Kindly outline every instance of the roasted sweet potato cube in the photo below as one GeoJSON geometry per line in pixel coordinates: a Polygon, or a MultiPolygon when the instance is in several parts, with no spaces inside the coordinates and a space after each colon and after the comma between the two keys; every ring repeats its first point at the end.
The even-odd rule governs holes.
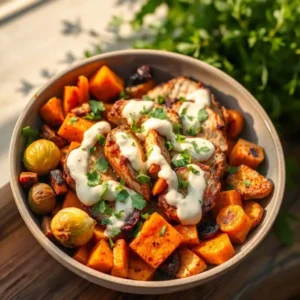
{"type": "Polygon", "coordinates": [[[241,132],[243,128],[244,123],[244,119],[242,114],[239,111],[235,110],[227,109],[227,136],[230,138],[234,138],[238,136],[241,132]]]}
{"type": "Polygon", "coordinates": [[[98,225],[97,224],[94,228],[93,242],[94,241],[96,243],[100,241],[102,239],[108,240],[108,238],[104,233],[105,229],[102,227],[98,225]]]}
{"type": "Polygon", "coordinates": [[[64,120],[64,116],[62,106],[62,102],[59,98],[54,97],[49,100],[41,107],[39,111],[42,117],[46,122],[49,126],[54,127],[60,126],[63,122],[64,120]]]}
{"type": "Polygon", "coordinates": [[[241,194],[243,200],[256,199],[260,199],[265,197],[269,195],[272,191],[273,187],[273,183],[268,179],[263,176],[256,171],[245,165],[240,165],[242,166],[238,167],[236,172],[227,176],[226,181],[228,187],[237,191],[241,194]]]}
{"type": "Polygon", "coordinates": [[[106,273],[110,272],[113,267],[113,253],[107,241],[103,239],[101,239],[94,247],[92,250],[88,259],[87,266],[99,271],[106,273]]]}
{"type": "Polygon", "coordinates": [[[89,257],[90,252],[90,248],[89,245],[82,245],[84,246],[80,246],[76,251],[73,256],[74,259],[83,264],[86,265],[89,257]]]}
{"type": "Polygon", "coordinates": [[[235,251],[227,234],[223,233],[221,233],[211,239],[203,241],[201,241],[200,245],[193,247],[191,250],[204,260],[206,263],[210,264],[219,265],[225,262],[235,255],[235,251]]]}
{"type": "Polygon", "coordinates": [[[126,242],[124,239],[119,239],[114,243],[113,252],[113,267],[111,273],[111,275],[118,277],[125,278],[129,277],[128,276],[128,250],[126,242]]]}
{"type": "Polygon", "coordinates": [[[233,148],[230,154],[229,159],[229,164],[235,166],[246,165],[253,169],[257,168],[260,163],[264,160],[264,152],[263,148],[253,143],[240,138],[233,148]]]}
{"type": "Polygon", "coordinates": [[[41,225],[41,229],[45,236],[49,238],[50,239],[54,239],[53,232],[52,234],[51,227],[51,222],[52,218],[47,216],[44,216],[42,219],[41,225]]]}
{"type": "Polygon", "coordinates": [[[110,69],[106,66],[104,65],[93,75],[89,81],[89,87],[90,91],[97,99],[102,101],[107,102],[111,101],[118,96],[123,89],[124,88],[124,84],[123,80],[110,69]]]}
{"type": "Polygon", "coordinates": [[[154,268],[156,268],[177,248],[180,244],[182,240],[181,236],[162,216],[155,212],[150,217],[143,225],[138,236],[130,243],[130,248],[135,252],[147,263],[154,268]]]}
{"type": "Polygon", "coordinates": [[[206,270],[207,266],[205,262],[198,256],[190,250],[187,248],[180,247],[178,251],[179,252],[180,260],[180,267],[176,274],[177,279],[178,278],[184,278],[192,276],[200,273],[206,270]]]}
{"type": "Polygon", "coordinates": [[[128,268],[128,278],[133,280],[146,281],[151,280],[156,270],[150,266],[134,253],[130,253],[129,257],[128,268]]]}
{"type": "Polygon", "coordinates": [[[63,202],[62,208],[72,207],[76,207],[77,208],[82,209],[81,203],[76,194],[76,193],[71,190],[68,190],[67,194],[63,202]]]}
{"type": "Polygon", "coordinates": [[[75,114],[69,113],[66,117],[63,123],[59,129],[58,134],[66,139],[70,142],[74,141],[75,142],[81,143],[83,138],[84,132],[90,128],[94,123],[91,122],[82,118],[76,116],[75,114]]]}
{"type": "Polygon", "coordinates": [[[56,195],[62,195],[67,193],[68,191],[67,185],[62,173],[62,171],[58,169],[56,169],[51,171],[50,172],[50,184],[56,195]]]}
{"type": "Polygon", "coordinates": [[[254,201],[245,201],[244,206],[244,210],[250,219],[252,223],[252,228],[256,227],[261,221],[264,213],[264,209],[261,205],[254,201]]]}
{"type": "Polygon", "coordinates": [[[212,211],[215,216],[219,213],[221,209],[229,205],[238,205],[242,207],[243,207],[242,201],[240,193],[234,190],[227,190],[229,191],[224,191],[220,192],[215,202],[215,206],[214,206],[212,211]]]}
{"type": "Polygon", "coordinates": [[[78,106],[79,106],[78,87],[72,86],[65,86],[64,89],[63,108],[64,114],[66,115],[71,112],[72,109],[78,106]]]}
{"type": "Polygon", "coordinates": [[[19,177],[19,181],[23,188],[29,188],[33,185],[38,182],[38,177],[37,173],[29,172],[22,172],[19,177]]]}
{"type": "Polygon", "coordinates": [[[78,77],[77,85],[78,89],[78,101],[80,105],[89,101],[89,84],[88,79],[84,76],[82,75],[78,77]]]}
{"type": "Polygon", "coordinates": [[[57,148],[62,148],[66,145],[68,144],[67,140],[60,136],[52,129],[47,125],[43,125],[41,131],[41,133],[40,137],[44,139],[50,140],[51,141],[59,147],[57,148]]]}
{"type": "Polygon", "coordinates": [[[198,234],[196,225],[177,225],[173,227],[181,234],[181,235],[183,239],[181,243],[182,246],[194,246],[199,244],[200,242],[198,234]]]}

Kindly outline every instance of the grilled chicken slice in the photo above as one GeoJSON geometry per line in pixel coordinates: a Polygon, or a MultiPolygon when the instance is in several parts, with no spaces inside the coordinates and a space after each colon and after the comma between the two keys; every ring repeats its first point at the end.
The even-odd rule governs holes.
{"type": "Polygon", "coordinates": [[[150,187],[149,183],[141,184],[136,178],[139,173],[138,171],[134,169],[129,159],[122,155],[119,147],[116,141],[116,134],[119,132],[124,134],[126,138],[131,139],[138,151],[143,162],[145,162],[145,155],[142,147],[138,139],[128,126],[124,125],[118,127],[114,129],[107,135],[106,142],[104,149],[105,155],[109,162],[112,167],[119,176],[125,180],[126,186],[130,188],[136,192],[144,196],[146,200],[150,200],[150,187]]]}
{"type": "MultiPolygon", "coordinates": [[[[215,204],[216,198],[221,189],[221,185],[219,179],[214,173],[210,171],[210,167],[199,163],[196,164],[205,172],[205,180],[207,185],[204,194],[203,204],[202,208],[204,213],[205,213],[211,210],[215,204]]],[[[170,221],[174,221],[180,223],[180,221],[177,215],[177,208],[168,204],[165,198],[167,191],[166,191],[159,195],[158,202],[159,207],[161,208],[170,221]]],[[[179,179],[186,181],[188,179],[189,173],[188,167],[179,167],[175,171],[179,179]]],[[[187,189],[180,189],[179,192],[186,196],[187,189]]]]}
{"type": "Polygon", "coordinates": [[[154,80],[150,80],[150,81],[138,84],[139,85],[131,86],[126,88],[126,91],[130,98],[136,98],[136,99],[140,98],[147,93],[147,92],[155,87],[155,83],[154,80]]]}
{"type": "Polygon", "coordinates": [[[222,175],[223,177],[227,165],[226,160],[226,156],[224,152],[223,153],[219,147],[215,147],[215,151],[213,155],[208,161],[202,163],[210,167],[210,170],[214,172],[217,178],[222,178],[222,175]]]}

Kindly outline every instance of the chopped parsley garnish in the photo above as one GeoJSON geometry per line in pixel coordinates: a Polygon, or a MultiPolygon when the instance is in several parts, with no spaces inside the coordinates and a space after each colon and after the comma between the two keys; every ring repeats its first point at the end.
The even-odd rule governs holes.
{"type": "Polygon", "coordinates": [[[101,199],[103,195],[104,195],[108,188],[108,182],[103,182],[102,184],[102,188],[99,195],[100,196],[100,200],[101,199]]]}
{"type": "Polygon", "coordinates": [[[71,117],[69,121],[68,120],[68,124],[74,125],[77,121],[78,119],[78,117],[71,117]]]}
{"type": "Polygon", "coordinates": [[[120,219],[122,216],[124,212],[124,210],[120,210],[122,211],[116,212],[115,211],[114,216],[118,219],[120,219]]]}
{"type": "Polygon", "coordinates": [[[165,232],[166,232],[167,226],[165,225],[163,226],[162,227],[159,234],[161,235],[159,236],[164,236],[165,232]]]}
{"type": "Polygon", "coordinates": [[[201,109],[200,109],[198,113],[198,119],[200,123],[201,123],[207,120],[208,116],[208,114],[205,108],[201,109]]]}
{"type": "Polygon", "coordinates": [[[141,170],[136,178],[139,183],[144,184],[149,182],[150,181],[150,177],[145,174],[141,170]]]}
{"type": "Polygon", "coordinates": [[[165,102],[165,97],[160,95],[159,95],[157,99],[158,103],[160,104],[164,104],[165,102]]]}
{"type": "MultiPolygon", "coordinates": [[[[92,207],[92,211],[95,213],[103,213],[101,214],[105,213],[105,212],[107,208],[104,200],[101,200],[92,207]]],[[[103,220],[105,220],[104,218],[103,220]]]]}
{"type": "Polygon", "coordinates": [[[109,237],[109,243],[111,248],[115,247],[114,246],[114,243],[112,239],[109,237]]]}
{"type": "Polygon", "coordinates": [[[145,95],[144,97],[143,95],[143,100],[150,101],[154,101],[154,99],[149,96],[145,95]]]}
{"type": "Polygon", "coordinates": [[[133,118],[133,120],[131,126],[131,130],[135,133],[139,133],[143,131],[143,130],[142,126],[141,128],[138,128],[137,123],[133,118]]]}
{"type": "Polygon", "coordinates": [[[187,119],[191,121],[193,121],[194,117],[192,116],[187,116],[187,119]]]}
{"type": "Polygon", "coordinates": [[[184,102],[186,101],[186,98],[182,96],[180,98],[179,96],[179,101],[184,102]]]}
{"type": "Polygon", "coordinates": [[[186,139],[186,137],[184,135],[176,134],[176,141],[179,143],[181,143],[185,141],[186,139]]]}
{"type": "Polygon", "coordinates": [[[22,128],[21,133],[22,136],[26,137],[26,144],[27,146],[36,140],[39,136],[39,131],[34,129],[30,129],[32,128],[29,126],[25,126],[27,127],[22,128]]]}
{"type": "Polygon", "coordinates": [[[197,141],[192,141],[191,143],[195,152],[199,154],[200,153],[202,152],[203,153],[209,152],[210,151],[209,147],[205,146],[199,147],[196,142],[197,141]]]}
{"type": "Polygon", "coordinates": [[[187,189],[189,185],[189,181],[185,181],[178,178],[178,181],[179,189],[187,189]]]}
{"type": "Polygon", "coordinates": [[[160,119],[165,119],[167,118],[167,114],[166,113],[162,108],[158,107],[154,108],[150,113],[149,116],[153,118],[160,119]]]}
{"type": "Polygon", "coordinates": [[[101,119],[101,115],[104,110],[105,112],[105,107],[102,101],[91,100],[89,101],[91,112],[86,114],[84,117],[85,119],[90,120],[99,120],[101,119]]]}
{"type": "Polygon", "coordinates": [[[94,146],[95,147],[91,147],[89,150],[89,151],[91,154],[95,152],[96,151],[96,147],[94,146]]]}
{"type": "Polygon", "coordinates": [[[148,213],[142,213],[141,216],[144,220],[147,220],[149,218],[150,214],[148,213]]]}
{"type": "Polygon", "coordinates": [[[130,234],[130,237],[138,237],[140,234],[140,229],[142,228],[143,222],[139,221],[137,224],[132,230],[130,234]]]}
{"type": "Polygon", "coordinates": [[[116,200],[120,202],[124,203],[129,196],[129,194],[127,190],[123,189],[116,195],[116,200]]]}
{"type": "Polygon", "coordinates": [[[153,147],[151,147],[147,152],[147,157],[149,158],[151,154],[153,151],[153,147]]]}
{"type": "Polygon", "coordinates": [[[180,134],[181,132],[181,126],[182,128],[181,124],[177,124],[176,122],[173,126],[174,131],[176,134],[180,134]]]}
{"type": "Polygon", "coordinates": [[[191,163],[191,157],[189,153],[185,150],[176,157],[175,157],[176,159],[175,160],[173,157],[172,162],[175,167],[182,167],[187,165],[191,163]]]}
{"type": "Polygon", "coordinates": [[[188,169],[194,174],[198,175],[200,172],[200,171],[196,169],[192,166],[188,166],[188,169]]]}
{"type": "Polygon", "coordinates": [[[243,182],[245,187],[250,187],[251,185],[251,181],[247,180],[243,180],[245,181],[243,182]]]}
{"type": "Polygon", "coordinates": [[[135,141],[134,143],[133,141],[131,145],[135,147],[136,147],[135,141]]]}
{"type": "Polygon", "coordinates": [[[170,141],[166,141],[165,146],[168,151],[171,151],[173,149],[173,145],[170,141]]]}
{"type": "Polygon", "coordinates": [[[125,183],[124,179],[122,178],[121,177],[120,184],[116,187],[116,191],[120,191],[123,190],[125,183]]]}
{"type": "Polygon", "coordinates": [[[108,169],[108,162],[105,157],[100,157],[100,159],[99,157],[95,163],[94,167],[94,171],[95,170],[101,173],[105,173],[108,169]]]}
{"type": "Polygon", "coordinates": [[[187,129],[187,135],[192,136],[196,136],[197,134],[198,133],[196,128],[191,127],[187,129]]]}
{"type": "Polygon", "coordinates": [[[123,134],[121,135],[123,139],[127,139],[128,137],[128,135],[123,134]]]}
{"type": "Polygon", "coordinates": [[[87,185],[91,187],[97,186],[100,182],[100,177],[98,173],[94,170],[93,172],[89,173],[87,173],[87,177],[88,181],[87,185]]]}
{"type": "Polygon", "coordinates": [[[106,139],[104,135],[100,134],[98,134],[97,137],[97,139],[100,145],[103,146],[105,145],[106,139]]]}
{"type": "Polygon", "coordinates": [[[139,194],[135,194],[131,196],[131,199],[133,208],[134,208],[138,210],[142,210],[146,205],[147,204],[142,195],[139,194]]]}
{"type": "Polygon", "coordinates": [[[101,221],[101,225],[112,225],[113,224],[111,220],[108,218],[103,218],[101,221]]]}
{"type": "Polygon", "coordinates": [[[227,168],[227,172],[231,174],[235,174],[237,172],[238,168],[239,167],[230,166],[227,168]]]}
{"type": "Polygon", "coordinates": [[[147,115],[149,113],[149,109],[148,111],[144,105],[143,108],[143,109],[140,113],[143,115],[147,115]]]}
{"type": "Polygon", "coordinates": [[[88,149],[84,148],[81,148],[82,151],[86,151],[88,149]]]}
{"type": "Polygon", "coordinates": [[[180,113],[181,116],[185,116],[187,112],[187,107],[185,107],[184,109],[183,107],[181,114],[180,113]]]}
{"type": "Polygon", "coordinates": [[[121,230],[118,228],[116,227],[112,229],[110,234],[112,238],[113,237],[114,237],[118,235],[119,233],[120,235],[121,230]]]}
{"type": "Polygon", "coordinates": [[[120,91],[119,98],[120,99],[126,99],[126,100],[130,98],[127,92],[126,94],[126,91],[122,91],[121,93],[120,91]]]}

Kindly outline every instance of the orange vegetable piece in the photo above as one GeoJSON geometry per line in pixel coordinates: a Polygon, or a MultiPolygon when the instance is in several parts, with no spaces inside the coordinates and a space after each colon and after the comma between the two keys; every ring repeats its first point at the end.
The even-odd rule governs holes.
{"type": "Polygon", "coordinates": [[[111,275],[118,277],[125,278],[129,277],[128,276],[128,250],[126,242],[124,239],[120,239],[115,242],[113,249],[113,267],[111,273],[111,275]]]}
{"type": "Polygon", "coordinates": [[[241,207],[237,205],[230,205],[223,208],[219,213],[216,220],[217,224],[219,224],[221,231],[227,233],[230,239],[233,243],[242,244],[246,239],[247,235],[250,230],[252,226],[251,220],[241,207]]]}
{"type": "Polygon", "coordinates": [[[181,235],[183,239],[181,243],[181,245],[188,246],[194,246],[200,244],[200,242],[198,234],[196,225],[177,225],[173,227],[181,234],[181,235]]]}
{"type": "Polygon", "coordinates": [[[130,87],[126,88],[126,92],[127,92],[130,98],[134,98],[138,99],[140,98],[144,95],[150,90],[153,88],[154,88],[155,84],[154,80],[150,80],[150,81],[143,83],[130,87]]]}
{"type": "Polygon", "coordinates": [[[257,168],[257,167],[264,159],[264,152],[263,148],[255,144],[250,142],[243,139],[239,139],[235,146],[233,148],[230,154],[229,159],[229,164],[234,166],[238,166],[243,164],[248,166],[253,169],[257,168]]]}
{"type": "Polygon", "coordinates": [[[156,268],[178,247],[182,240],[181,236],[162,216],[155,212],[150,217],[143,225],[138,236],[130,243],[130,248],[136,253],[148,264],[154,268],[156,268]]]}
{"type": "Polygon", "coordinates": [[[134,280],[144,281],[148,281],[152,279],[154,274],[156,270],[157,269],[153,268],[146,263],[139,257],[133,253],[130,253],[128,265],[128,278],[134,280]]]}
{"type": "Polygon", "coordinates": [[[220,192],[215,202],[215,207],[214,205],[212,212],[213,210],[214,215],[217,215],[220,211],[223,208],[230,205],[238,205],[242,207],[243,207],[243,205],[240,193],[234,190],[230,190],[228,191],[224,191],[220,192]]]}
{"type": "Polygon", "coordinates": [[[245,212],[251,220],[252,224],[252,228],[256,227],[261,221],[264,213],[264,209],[261,205],[254,201],[246,201],[244,204],[244,210],[245,212]]]}
{"type": "Polygon", "coordinates": [[[53,97],[45,104],[41,107],[39,111],[42,117],[49,126],[54,127],[60,126],[62,124],[64,120],[64,116],[62,108],[62,102],[59,98],[53,97]]]}
{"type": "Polygon", "coordinates": [[[179,248],[178,252],[180,257],[180,267],[176,274],[177,279],[178,278],[184,278],[192,276],[200,273],[204,271],[207,267],[206,263],[199,257],[197,255],[187,248],[179,248]]]}
{"type": "Polygon", "coordinates": [[[123,80],[110,69],[106,66],[104,65],[95,73],[89,81],[89,88],[91,93],[99,100],[106,102],[112,101],[115,97],[119,95],[121,91],[123,91],[124,87],[124,83],[123,80]]]}
{"type": "Polygon", "coordinates": [[[228,115],[228,119],[227,136],[230,138],[234,138],[238,136],[241,132],[243,128],[244,123],[244,119],[242,115],[239,111],[235,110],[229,110],[231,109],[227,110],[228,115]]]}
{"type": "Polygon", "coordinates": [[[76,194],[72,190],[68,190],[67,194],[63,202],[62,208],[72,207],[76,207],[77,208],[82,209],[81,203],[76,194]]]}
{"type": "Polygon", "coordinates": [[[80,246],[76,251],[73,256],[74,259],[83,264],[86,265],[89,257],[90,251],[88,245],[82,245],[84,246],[80,246]]]}
{"type": "Polygon", "coordinates": [[[153,164],[152,164],[149,169],[148,172],[149,175],[157,176],[158,173],[161,169],[159,165],[153,164]]]}
{"type": "Polygon", "coordinates": [[[157,196],[159,194],[167,187],[167,183],[165,179],[161,178],[158,178],[154,185],[152,189],[152,192],[153,196],[157,196]]]}
{"type": "Polygon", "coordinates": [[[66,117],[63,123],[59,129],[58,132],[59,135],[65,138],[70,142],[74,141],[80,143],[81,143],[83,138],[84,132],[90,128],[94,123],[91,122],[82,118],[78,117],[74,114],[73,113],[69,113],[66,117]]]}
{"type": "Polygon", "coordinates": [[[78,88],[74,86],[65,86],[64,89],[63,106],[64,114],[67,115],[71,110],[79,105],[78,88]]]}
{"type": "Polygon", "coordinates": [[[89,84],[88,79],[84,76],[82,75],[78,77],[77,85],[78,89],[78,104],[81,105],[84,103],[89,102],[89,84]]]}
{"type": "Polygon", "coordinates": [[[93,242],[94,241],[96,243],[100,241],[102,239],[108,240],[108,238],[104,233],[105,229],[102,227],[98,225],[97,224],[94,228],[93,242]]]}
{"type": "Polygon", "coordinates": [[[210,264],[219,265],[227,261],[232,257],[234,256],[235,252],[235,251],[227,234],[223,233],[217,235],[211,239],[203,241],[201,241],[200,245],[193,247],[191,250],[200,257],[207,263],[210,264]]]}
{"type": "Polygon", "coordinates": [[[88,259],[87,266],[96,270],[106,273],[110,272],[113,267],[113,253],[107,241],[103,239],[101,239],[94,247],[92,250],[88,259]]]}

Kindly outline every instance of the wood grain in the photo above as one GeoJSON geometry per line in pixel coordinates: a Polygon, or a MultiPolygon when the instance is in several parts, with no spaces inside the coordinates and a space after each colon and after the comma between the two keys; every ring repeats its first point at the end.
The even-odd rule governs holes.
{"type": "MultiPolygon", "coordinates": [[[[300,295],[300,286],[299,282],[300,268],[300,234],[295,235],[295,242],[291,248],[283,247],[272,232],[270,233],[260,246],[239,266],[225,275],[202,286],[190,290],[172,294],[153,296],[145,296],[122,293],[111,290],[92,284],[72,273],[58,263],[38,244],[25,225],[19,214],[12,198],[10,187],[6,185],[0,192],[0,299],[104,299],[124,299],[128,300],[143,299],[155,299],[164,300],[183,299],[187,300],[192,299],[217,299],[267,299],[271,294],[272,300],[297,299],[300,295]]],[[[300,212],[300,202],[295,200],[291,206],[293,211],[300,212]]],[[[294,222],[294,232],[298,234],[300,227],[299,222],[294,222]]]]}

